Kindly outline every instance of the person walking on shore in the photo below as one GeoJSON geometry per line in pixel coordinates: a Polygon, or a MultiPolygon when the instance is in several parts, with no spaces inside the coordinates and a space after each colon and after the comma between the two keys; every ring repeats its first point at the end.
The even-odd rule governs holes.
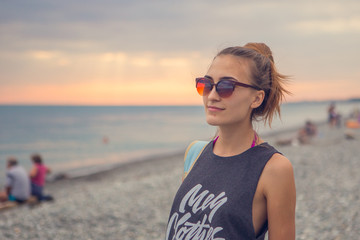
{"type": "MultiPolygon", "coordinates": [[[[275,114],[280,115],[280,106],[282,98],[288,92],[284,87],[284,82],[287,78],[276,70],[271,50],[268,46],[262,43],[249,43],[242,47],[233,47],[225,48],[216,55],[209,69],[204,77],[196,78],[196,89],[203,99],[207,123],[218,128],[216,137],[205,146],[190,170],[184,177],[183,181],[174,199],[169,218],[166,233],[166,239],[263,239],[267,231],[270,240],[288,240],[295,239],[295,216],[296,194],[294,177],[292,165],[288,159],[267,143],[253,129],[253,121],[262,120],[270,125],[275,114]]],[[[195,143],[189,146],[187,153],[191,152],[195,143]]]]}
{"type": "Polygon", "coordinates": [[[29,175],[30,175],[31,181],[31,195],[35,196],[39,202],[44,201],[48,201],[53,200],[53,197],[49,195],[43,195],[43,190],[45,185],[46,175],[50,173],[51,171],[43,162],[41,157],[39,154],[35,154],[31,156],[32,164],[33,162],[32,168],[29,175]]]}
{"type": "Polygon", "coordinates": [[[6,182],[5,187],[5,191],[0,194],[0,199],[5,202],[6,200],[15,202],[20,203],[25,203],[30,196],[30,182],[29,177],[26,172],[24,168],[18,164],[18,162],[14,157],[10,157],[7,162],[6,182]]]}

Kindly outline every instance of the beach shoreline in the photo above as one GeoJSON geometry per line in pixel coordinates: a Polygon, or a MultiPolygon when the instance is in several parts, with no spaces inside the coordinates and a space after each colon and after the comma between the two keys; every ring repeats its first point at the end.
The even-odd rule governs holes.
{"type": "MultiPolygon", "coordinates": [[[[52,194],[55,198],[55,202],[42,204],[34,207],[23,206],[0,212],[0,239],[130,239],[164,239],[168,216],[173,198],[181,182],[183,163],[183,152],[174,154],[153,157],[142,161],[130,162],[106,171],[49,183],[46,187],[46,193],[52,194]]],[[[297,209],[296,213],[297,229],[297,239],[355,239],[360,233],[360,208],[356,203],[360,198],[357,184],[360,180],[357,171],[360,166],[359,155],[360,129],[351,130],[355,139],[345,139],[345,133],[350,130],[345,128],[330,128],[326,125],[320,125],[318,137],[309,145],[301,145],[276,146],[276,141],[283,138],[296,135],[296,132],[288,132],[264,139],[275,147],[293,162],[297,191],[297,209]]]]}
{"type": "MultiPolygon", "coordinates": [[[[142,162],[147,161],[152,161],[161,158],[170,158],[174,156],[184,155],[187,146],[183,145],[182,149],[167,151],[160,151],[156,153],[144,153],[137,156],[128,157],[113,163],[92,165],[87,167],[59,170],[54,169],[54,173],[50,175],[47,179],[48,183],[50,183],[64,179],[75,179],[94,175],[105,174],[109,171],[119,168],[125,167],[128,165],[135,165],[142,162]]],[[[298,131],[302,126],[297,126],[295,127],[279,129],[272,131],[268,131],[262,134],[260,134],[262,138],[274,144],[275,140],[284,139],[295,138],[298,131]]],[[[326,125],[326,121],[320,121],[315,123],[317,126],[322,127],[326,125]]],[[[212,139],[198,139],[197,140],[209,141],[212,139]]],[[[187,143],[190,144],[191,142],[187,143]]]]}
{"type": "Polygon", "coordinates": [[[86,178],[99,175],[106,174],[112,171],[121,170],[122,168],[137,167],[137,165],[141,164],[145,162],[156,162],[161,159],[172,158],[176,156],[184,155],[185,148],[184,150],[176,150],[169,152],[165,152],[156,154],[152,154],[145,156],[128,158],[128,159],[109,164],[101,164],[80,168],[69,169],[57,171],[50,175],[47,179],[47,184],[49,184],[66,179],[70,180],[71,179],[77,179],[86,178]]]}

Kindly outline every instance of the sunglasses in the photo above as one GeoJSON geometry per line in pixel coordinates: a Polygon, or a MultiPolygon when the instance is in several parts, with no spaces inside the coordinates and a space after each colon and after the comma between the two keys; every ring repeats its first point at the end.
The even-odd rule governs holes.
{"type": "Polygon", "coordinates": [[[239,86],[247,88],[252,88],[257,90],[261,90],[261,88],[255,86],[242,83],[228,79],[222,79],[218,82],[215,85],[211,79],[204,77],[199,77],[201,78],[196,78],[196,85],[197,91],[201,96],[205,96],[209,94],[212,90],[214,86],[218,95],[222,98],[230,97],[232,94],[236,86],[239,86]]]}

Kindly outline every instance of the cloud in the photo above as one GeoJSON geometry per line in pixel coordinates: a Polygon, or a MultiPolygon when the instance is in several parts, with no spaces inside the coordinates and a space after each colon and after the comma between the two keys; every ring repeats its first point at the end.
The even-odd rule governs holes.
{"type": "Polygon", "coordinates": [[[106,53],[100,54],[99,58],[101,62],[102,61],[107,63],[112,62],[113,62],[121,64],[125,63],[128,58],[127,54],[123,52],[108,52],[106,53]]]}
{"type": "Polygon", "coordinates": [[[27,55],[28,55],[35,60],[39,61],[43,61],[51,64],[51,63],[58,66],[66,66],[70,64],[71,64],[71,62],[70,58],[66,55],[60,52],[56,51],[35,50],[34,50],[33,51],[29,51],[27,55]]]}
{"type": "MultiPolygon", "coordinates": [[[[60,48],[76,52],[83,51],[98,51],[102,52],[112,50],[121,51],[125,50],[134,52],[149,51],[198,50],[206,49],[208,51],[221,44],[232,42],[240,43],[239,39],[243,39],[261,35],[268,32],[267,28],[261,29],[273,20],[280,19],[283,15],[274,14],[277,9],[281,10],[281,2],[275,1],[271,3],[266,2],[238,1],[148,1],[106,1],[99,3],[95,1],[89,1],[86,5],[71,1],[54,1],[50,3],[36,1],[32,4],[27,3],[19,9],[13,4],[8,2],[0,13],[4,13],[1,29],[6,33],[3,39],[11,49],[43,48],[47,50],[56,50],[60,48]]],[[[277,28],[281,22],[277,20],[277,24],[272,24],[271,28],[277,28]]]]}
{"type": "Polygon", "coordinates": [[[187,58],[164,58],[159,60],[159,64],[160,66],[169,67],[185,67],[190,65],[189,59],[187,58]]]}
{"type": "Polygon", "coordinates": [[[319,35],[325,33],[331,34],[356,33],[360,33],[360,17],[353,17],[351,18],[341,18],[322,20],[310,20],[300,21],[295,23],[290,26],[290,29],[293,29],[295,31],[299,31],[306,34],[317,34],[319,35]]]}
{"type": "MultiPolygon", "coordinates": [[[[64,85],[75,83],[85,86],[90,85],[103,90],[104,96],[110,92],[116,100],[116,93],[120,89],[137,92],[136,85],[147,86],[148,83],[161,85],[172,83],[174,87],[179,82],[193,90],[193,78],[205,74],[213,56],[221,49],[233,45],[241,45],[252,41],[268,43],[272,50],[281,72],[303,79],[319,82],[340,79],[344,76],[358,79],[358,43],[360,39],[360,2],[356,0],[318,0],[291,1],[279,0],[267,1],[235,0],[181,1],[143,0],[131,1],[121,0],[87,1],[86,4],[76,1],[66,0],[45,1],[41,0],[27,1],[3,1],[0,11],[0,84],[14,89],[33,84],[45,85],[50,82],[65,91],[64,85]],[[126,87],[130,81],[134,86],[126,87]]],[[[91,98],[92,89],[82,87],[90,93],[84,92],[79,86],[77,95],[91,98]]],[[[185,88],[177,88],[183,90],[179,94],[187,95],[185,88]]],[[[165,91],[156,93],[166,95],[165,91]]]]}
{"type": "Polygon", "coordinates": [[[292,96],[287,99],[292,101],[313,100],[323,100],[334,99],[334,97],[340,99],[347,99],[351,97],[359,97],[360,82],[353,79],[344,78],[340,81],[318,81],[315,79],[308,81],[303,82],[299,81],[291,85],[290,91],[294,94],[292,96]]]}
{"type": "Polygon", "coordinates": [[[48,51],[30,51],[29,53],[32,58],[40,60],[48,60],[53,59],[59,55],[58,52],[48,51]]]}

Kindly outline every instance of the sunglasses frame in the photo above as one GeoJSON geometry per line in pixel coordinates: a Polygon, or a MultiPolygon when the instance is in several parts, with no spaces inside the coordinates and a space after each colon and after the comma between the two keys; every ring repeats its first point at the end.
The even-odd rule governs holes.
{"type": "MultiPolygon", "coordinates": [[[[259,91],[259,90],[263,90],[262,89],[256,86],[251,85],[243,83],[229,79],[220,79],[216,84],[212,82],[212,80],[206,77],[200,77],[195,79],[196,81],[196,89],[197,87],[198,82],[202,80],[209,81],[210,83],[211,89],[210,87],[209,93],[205,94],[202,95],[202,96],[209,94],[212,90],[215,85],[215,87],[216,91],[219,95],[221,98],[221,94],[219,94],[218,88],[218,84],[225,81],[228,82],[230,82],[233,86],[233,88],[231,93],[229,96],[225,96],[227,97],[231,96],[235,88],[235,86],[239,86],[247,88],[252,88],[259,91]]],[[[199,94],[201,95],[200,93],[199,94]]]]}

